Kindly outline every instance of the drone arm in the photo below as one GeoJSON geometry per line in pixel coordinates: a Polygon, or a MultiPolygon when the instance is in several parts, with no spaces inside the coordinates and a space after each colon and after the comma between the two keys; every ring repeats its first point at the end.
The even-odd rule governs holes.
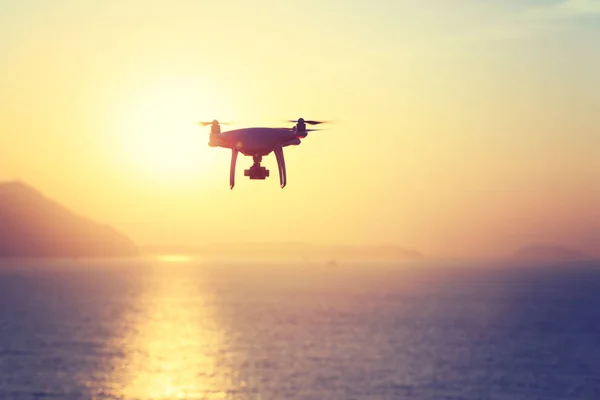
{"type": "Polygon", "coordinates": [[[285,161],[284,157],[283,148],[279,147],[281,148],[276,148],[274,152],[277,160],[279,171],[280,182],[281,188],[285,187],[287,182],[286,169],[285,161]]]}
{"type": "Polygon", "coordinates": [[[236,149],[232,149],[232,153],[230,169],[230,189],[233,189],[235,184],[235,175],[236,163],[238,154],[238,150],[236,149]]]}

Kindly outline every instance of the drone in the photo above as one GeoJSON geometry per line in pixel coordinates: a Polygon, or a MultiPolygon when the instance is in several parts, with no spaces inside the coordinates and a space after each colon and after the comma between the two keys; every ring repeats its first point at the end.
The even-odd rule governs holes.
{"type": "Polygon", "coordinates": [[[300,144],[302,139],[307,137],[308,132],[320,130],[318,129],[307,129],[307,125],[318,125],[329,121],[317,121],[300,119],[287,121],[296,124],[291,128],[252,127],[221,132],[221,124],[227,125],[228,123],[220,123],[216,120],[209,122],[197,122],[202,126],[211,126],[209,146],[226,148],[232,151],[230,170],[230,190],[235,187],[235,172],[238,153],[248,156],[252,156],[254,162],[252,166],[244,171],[244,175],[253,180],[263,180],[269,177],[269,170],[261,165],[262,157],[266,156],[273,152],[277,160],[281,189],[287,185],[287,175],[283,148],[287,146],[296,146],[300,144]]]}

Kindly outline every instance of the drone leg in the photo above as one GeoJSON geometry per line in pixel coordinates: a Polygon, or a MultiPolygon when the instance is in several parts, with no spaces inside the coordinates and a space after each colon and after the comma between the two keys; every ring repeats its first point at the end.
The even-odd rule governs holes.
{"type": "Polygon", "coordinates": [[[232,154],[230,170],[230,189],[233,189],[235,184],[235,175],[236,163],[238,154],[238,150],[234,149],[232,149],[232,154]]]}
{"type": "Polygon", "coordinates": [[[286,169],[285,161],[284,157],[283,148],[279,148],[274,151],[275,153],[279,169],[280,182],[281,188],[285,187],[287,182],[286,169]]]}

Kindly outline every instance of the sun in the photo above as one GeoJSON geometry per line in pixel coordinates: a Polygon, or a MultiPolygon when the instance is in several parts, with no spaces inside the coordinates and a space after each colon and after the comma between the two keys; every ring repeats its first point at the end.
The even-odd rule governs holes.
{"type": "Polygon", "coordinates": [[[122,133],[124,155],[128,158],[128,162],[136,172],[154,179],[164,179],[173,180],[195,178],[204,175],[214,166],[219,155],[208,147],[208,131],[195,123],[200,119],[217,118],[217,108],[220,103],[198,80],[179,78],[164,78],[158,81],[147,84],[129,97],[124,113],[122,133]]]}

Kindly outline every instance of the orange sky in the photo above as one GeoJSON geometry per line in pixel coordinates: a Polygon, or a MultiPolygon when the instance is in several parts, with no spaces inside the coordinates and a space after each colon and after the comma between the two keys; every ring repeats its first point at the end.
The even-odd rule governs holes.
{"type": "Polygon", "coordinates": [[[143,1],[113,2],[24,0],[16,5],[1,5],[0,121],[1,129],[0,180],[21,179],[79,213],[117,227],[141,244],[187,244],[244,240],[299,240],[320,243],[394,243],[413,247],[431,256],[500,255],[532,242],[559,242],[596,254],[600,248],[600,120],[600,51],[600,6],[593,0],[503,2],[499,4],[478,4],[465,0],[453,2],[375,1],[286,2],[263,0],[256,2],[143,1]],[[212,118],[240,120],[240,126],[281,125],[281,120],[300,117],[337,120],[330,131],[311,133],[301,146],[287,149],[288,187],[279,189],[274,156],[265,160],[273,176],[264,182],[245,179],[242,171],[251,164],[250,158],[239,159],[237,185],[232,192],[228,186],[229,151],[207,147],[208,132],[193,122],[212,118]]]}

